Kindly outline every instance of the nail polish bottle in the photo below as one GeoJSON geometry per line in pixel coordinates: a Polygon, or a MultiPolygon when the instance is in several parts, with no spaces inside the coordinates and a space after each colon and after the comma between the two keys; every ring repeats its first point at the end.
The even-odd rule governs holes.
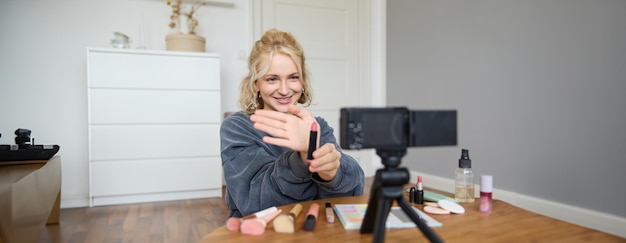
{"type": "Polygon", "coordinates": [[[493,179],[492,175],[481,175],[480,197],[480,205],[479,210],[480,212],[489,213],[492,211],[492,199],[493,179]]]}

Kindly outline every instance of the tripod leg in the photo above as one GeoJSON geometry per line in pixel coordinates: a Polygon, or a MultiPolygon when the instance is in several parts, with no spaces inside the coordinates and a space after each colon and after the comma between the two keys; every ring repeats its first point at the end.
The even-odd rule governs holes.
{"type": "Polygon", "coordinates": [[[378,206],[376,210],[376,220],[374,225],[374,229],[373,242],[383,242],[386,228],[386,224],[389,212],[391,208],[392,200],[391,198],[380,197],[378,201],[378,206]]]}
{"type": "Polygon", "coordinates": [[[400,206],[405,213],[417,226],[422,232],[430,241],[431,242],[443,242],[436,234],[419,216],[413,209],[409,203],[402,197],[398,198],[397,197],[397,201],[400,206]]]}
{"type": "Polygon", "coordinates": [[[368,207],[365,214],[360,230],[361,233],[372,233],[374,229],[374,225],[376,221],[376,210],[379,204],[379,200],[382,196],[380,192],[381,188],[380,183],[376,177],[372,186],[369,200],[368,201],[368,207]]]}

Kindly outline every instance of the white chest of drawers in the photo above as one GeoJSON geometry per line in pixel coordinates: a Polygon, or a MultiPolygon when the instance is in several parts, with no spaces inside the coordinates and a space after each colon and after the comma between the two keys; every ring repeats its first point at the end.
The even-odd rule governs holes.
{"type": "Polygon", "coordinates": [[[222,116],[220,101],[220,55],[205,53],[193,53],[146,50],[87,48],[89,156],[90,206],[212,197],[221,197],[222,171],[220,156],[219,128],[222,116]]]}

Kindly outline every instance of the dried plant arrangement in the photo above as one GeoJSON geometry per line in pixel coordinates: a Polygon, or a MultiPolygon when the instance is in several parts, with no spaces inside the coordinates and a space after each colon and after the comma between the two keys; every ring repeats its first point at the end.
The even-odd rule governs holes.
{"type": "Polygon", "coordinates": [[[173,29],[177,27],[177,23],[182,33],[188,32],[188,34],[195,34],[195,29],[198,25],[198,22],[194,15],[197,9],[198,9],[202,6],[207,5],[207,2],[199,1],[193,4],[188,12],[183,12],[182,0],[171,1],[167,0],[166,4],[172,7],[172,13],[170,19],[169,27],[173,29]]]}

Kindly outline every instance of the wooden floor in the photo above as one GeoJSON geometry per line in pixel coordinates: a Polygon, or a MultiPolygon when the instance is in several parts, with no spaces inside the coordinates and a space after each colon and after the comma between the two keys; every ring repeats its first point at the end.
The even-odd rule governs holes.
{"type": "MultiPolygon", "coordinates": [[[[212,198],[208,199],[199,199],[122,205],[60,209],[59,224],[48,225],[42,233],[39,242],[80,243],[145,243],[174,242],[178,243],[197,242],[204,236],[225,223],[228,212],[224,198],[212,198]]],[[[366,178],[364,194],[368,195],[373,178],[366,178]]]]}
{"type": "Polygon", "coordinates": [[[39,242],[88,243],[105,242],[109,243],[178,242],[197,242],[205,235],[224,224],[228,211],[223,198],[212,198],[208,199],[200,199],[108,206],[101,206],[89,208],[80,208],[62,209],[60,213],[59,225],[48,225],[41,235],[39,242]]]}

